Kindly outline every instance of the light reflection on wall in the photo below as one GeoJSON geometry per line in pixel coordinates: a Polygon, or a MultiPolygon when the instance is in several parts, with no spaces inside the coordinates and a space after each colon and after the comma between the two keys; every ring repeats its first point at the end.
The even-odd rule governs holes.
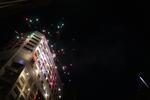
{"type": "MultiPolygon", "coordinates": [[[[50,92],[49,88],[46,87],[50,86],[51,90],[53,88],[55,88],[56,82],[56,78],[57,80],[56,76],[55,71],[54,73],[55,69],[53,69],[57,67],[54,62],[54,57],[56,57],[56,55],[51,53],[48,46],[47,41],[43,38],[40,43],[38,47],[36,48],[34,54],[33,52],[34,61],[35,59],[35,64],[37,69],[35,69],[36,76],[42,76],[39,78],[43,78],[41,77],[45,78],[45,79],[48,83],[49,84],[45,84],[41,87],[43,87],[43,91],[45,91],[44,94],[45,98],[48,98],[49,95],[48,95],[50,92]]],[[[47,82],[42,82],[45,83],[47,82]]]]}

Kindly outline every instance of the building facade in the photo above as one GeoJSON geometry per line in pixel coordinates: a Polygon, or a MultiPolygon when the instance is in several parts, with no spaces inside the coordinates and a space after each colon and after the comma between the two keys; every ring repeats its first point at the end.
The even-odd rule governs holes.
{"type": "Polygon", "coordinates": [[[48,41],[46,39],[44,35],[39,32],[30,32],[32,33],[28,36],[24,37],[20,37],[17,42],[8,48],[3,52],[0,53],[2,53],[0,59],[0,98],[8,100],[58,100],[62,99],[62,86],[60,78],[57,71],[57,67],[54,60],[55,59],[55,55],[51,50],[48,45],[48,41]]]}

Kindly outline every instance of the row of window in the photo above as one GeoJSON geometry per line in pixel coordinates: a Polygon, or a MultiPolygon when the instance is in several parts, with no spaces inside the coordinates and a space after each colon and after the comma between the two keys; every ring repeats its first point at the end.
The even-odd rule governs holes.
{"type": "Polygon", "coordinates": [[[32,52],[34,50],[32,48],[36,47],[34,46],[37,45],[37,44],[40,40],[41,38],[35,35],[32,36],[35,36],[31,38],[32,39],[28,41],[30,42],[28,43],[24,46],[24,50],[25,49],[29,51],[32,52]],[[33,40],[34,40],[34,41],[33,42],[33,40]]]}
{"type": "MultiPolygon", "coordinates": [[[[27,84],[23,92],[23,94],[26,98],[29,94],[29,98],[33,98],[30,100],[33,100],[34,96],[35,92],[36,94],[37,88],[35,84],[33,84],[33,86],[32,90],[30,90],[31,86],[31,85],[33,82],[31,78],[30,78],[28,82],[28,86],[27,84]]],[[[16,83],[16,85],[13,90],[11,94],[9,96],[9,100],[16,100],[20,94],[20,90],[21,91],[23,87],[23,83],[22,85],[19,81],[16,83]]],[[[20,77],[20,79],[24,84],[25,81],[23,77],[20,77]]],[[[25,98],[21,95],[19,100],[25,100],[25,98]]]]}

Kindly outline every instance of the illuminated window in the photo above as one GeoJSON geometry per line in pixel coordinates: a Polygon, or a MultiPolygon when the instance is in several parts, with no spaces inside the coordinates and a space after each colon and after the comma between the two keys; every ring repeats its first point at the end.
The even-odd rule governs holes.
{"type": "Polygon", "coordinates": [[[38,49],[37,52],[38,57],[40,54],[38,49]]]}
{"type": "Polygon", "coordinates": [[[23,84],[25,83],[25,80],[21,75],[20,79],[23,84]]]}
{"type": "Polygon", "coordinates": [[[25,97],[26,96],[29,94],[30,90],[29,86],[26,86],[23,93],[24,93],[25,97]]]}
{"type": "Polygon", "coordinates": [[[38,59],[37,52],[35,52],[33,56],[33,63],[38,59]]]}
{"type": "Polygon", "coordinates": [[[17,85],[21,90],[22,88],[22,87],[19,81],[18,80],[17,85]]]}
{"type": "Polygon", "coordinates": [[[45,43],[43,43],[44,49],[46,49],[46,47],[45,43]]]}
{"type": "Polygon", "coordinates": [[[35,52],[35,56],[37,57],[37,52],[35,52]]]}

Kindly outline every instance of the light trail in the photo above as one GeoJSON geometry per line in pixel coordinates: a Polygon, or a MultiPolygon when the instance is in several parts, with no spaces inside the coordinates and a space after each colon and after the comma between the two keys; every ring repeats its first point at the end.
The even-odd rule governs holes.
{"type": "Polygon", "coordinates": [[[3,8],[14,6],[14,4],[12,4],[8,5],[0,6],[0,9],[3,8]]]}
{"type": "Polygon", "coordinates": [[[139,76],[140,79],[147,88],[149,88],[149,86],[141,76],[139,76]]]}
{"type": "Polygon", "coordinates": [[[2,2],[1,1],[0,6],[2,5],[5,5],[17,3],[22,2],[27,0],[14,0],[16,1],[10,1],[2,2]]]}

